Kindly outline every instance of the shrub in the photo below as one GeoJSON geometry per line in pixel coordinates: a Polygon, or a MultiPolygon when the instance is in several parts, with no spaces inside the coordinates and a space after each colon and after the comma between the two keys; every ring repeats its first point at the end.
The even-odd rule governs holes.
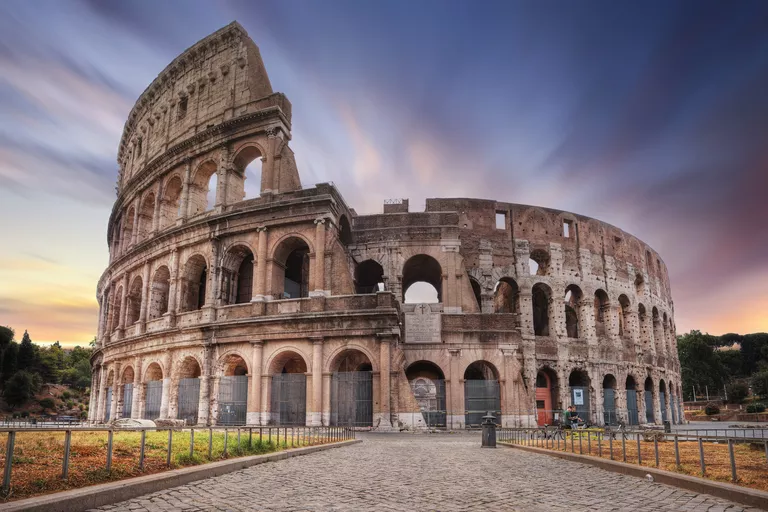
{"type": "Polygon", "coordinates": [[[718,405],[712,403],[705,405],[705,414],[708,415],[715,415],[720,414],[720,409],[718,405]]]}
{"type": "Polygon", "coordinates": [[[733,382],[726,387],[727,396],[730,403],[740,403],[747,397],[749,393],[749,389],[747,384],[743,382],[733,382]]]}
{"type": "Polygon", "coordinates": [[[746,411],[748,413],[761,413],[765,411],[766,410],[766,406],[764,404],[760,403],[754,403],[756,404],[751,404],[747,406],[746,411]]]}
{"type": "Polygon", "coordinates": [[[72,396],[69,391],[64,391],[63,393],[62,391],[61,397],[63,400],[67,400],[68,399],[72,396]]]}
{"type": "Polygon", "coordinates": [[[52,409],[55,407],[55,403],[53,399],[51,398],[43,398],[45,399],[41,399],[38,403],[44,410],[48,409],[52,409]]]}
{"type": "Polygon", "coordinates": [[[31,374],[25,371],[18,371],[11,377],[5,385],[3,393],[7,403],[12,407],[23,405],[32,398],[39,389],[39,376],[31,374]]]}
{"type": "Polygon", "coordinates": [[[66,405],[67,409],[70,409],[74,407],[74,401],[70,399],[66,401],[66,405]]]}
{"type": "Polygon", "coordinates": [[[87,412],[83,411],[82,411],[80,415],[80,418],[84,420],[85,418],[86,420],[88,416],[87,412]]]}

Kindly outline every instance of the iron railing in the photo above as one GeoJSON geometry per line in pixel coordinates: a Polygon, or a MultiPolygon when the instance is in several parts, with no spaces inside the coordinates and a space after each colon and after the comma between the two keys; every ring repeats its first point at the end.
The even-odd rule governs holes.
{"type": "MultiPolygon", "coordinates": [[[[107,474],[111,474],[113,458],[115,451],[115,434],[133,433],[139,435],[139,455],[136,463],[139,471],[144,471],[147,448],[147,433],[158,432],[167,432],[167,438],[165,466],[171,468],[173,459],[174,433],[189,433],[189,444],[188,453],[190,460],[195,460],[195,433],[207,440],[207,457],[209,461],[219,458],[229,458],[230,435],[236,435],[237,443],[235,449],[247,447],[251,448],[255,443],[272,445],[277,448],[290,448],[332,443],[355,439],[356,435],[354,429],[343,427],[208,427],[179,429],[155,427],[114,429],[110,428],[86,427],[84,428],[34,428],[0,429],[0,435],[6,436],[3,464],[2,496],[7,496],[11,488],[16,443],[18,434],[33,433],[38,436],[44,433],[64,434],[64,440],[60,478],[67,481],[72,461],[77,458],[73,454],[73,433],[82,433],[93,432],[106,434],[106,446],[104,452],[104,468],[107,474]],[[214,458],[213,447],[214,433],[219,437],[223,431],[223,452],[214,458]],[[247,436],[247,444],[242,437],[247,436]]],[[[51,449],[54,443],[47,442],[49,457],[56,457],[56,452],[51,449]]],[[[177,456],[187,454],[186,447],[184,452],[176,452],[177,456]]],[[[89,472],[99,468],[89,467],[89,472]]],[[[157,442],[150,446],[156,448],[157,442]]]]}
{"type": "MultiPolygon", "coordinates": [[[[735,453],[735,445],[758,445],[764,452],[765,464],[768,464],[768,437],[738,437],[735,431],[741,432],[753,429],[717,429],[722,435],[698,435],[695,430],[679,431],[668,433],[658,430],[592,429],[562,429],[551,427],[547,428],[501,428],[497,430],[497,437],[500,443],[533,447],[599,457],[647,466],[668,468],[678,472],[684,472],[683,467],[699,466],[699,474],[704,477],[709,476],[708,469],[721,462],[715,462],[716,457],[726,450],[731,481],[738,482],[739,459],[735,453]],[[664,443],[673,443],[673,450],[659,450],[664,443]]],[[[747,462],[741,462],[742,469],[753,469],[747,462]]],[[[761,464],[761,470],[765,472],[765,465],[761,464]]]]}

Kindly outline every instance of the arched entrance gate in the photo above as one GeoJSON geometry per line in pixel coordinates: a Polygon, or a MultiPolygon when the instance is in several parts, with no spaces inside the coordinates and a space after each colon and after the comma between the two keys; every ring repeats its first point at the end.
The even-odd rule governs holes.
{"type": "Polygon", "coordinates": [[[406,370],[406,375],[412,390],[415,399],[418,404],[420,412],[427,427],[433,427],[442,428],[446,427],[446,392],[444,375],[440,368],[433,363],[426,361],[418,361],[408,366],[406,370]]]}
{"type": "Polygon", "coordinates": [[[337,357],[331,367],[334,368],[331,381],[331,426],[353,426],[364,427],[373,425],[373,390],[372,367],[371,361],[361,352],[353,349],[345,351],[337,357]]]}
{"type": "Polygon", "coordinates": [[[485,361],[476,361],[468,366],[464,375],[465,383],[465,423],[466,427],[478,426],[483,422],[482,417],[489,412],[496,416],[497,421],[501,421],[500,390],[497,369],[485,361]]]}
{"type": "Polygon", "coordinates": [[[278,425],[297,426],[302,426],[306,424],[306,393],[307,381],[306,377],[307,367],[303,358],[295,352],[282,352],[271,365],[272,380],[271,399],[271,416],[272,422],[278,425]]]}

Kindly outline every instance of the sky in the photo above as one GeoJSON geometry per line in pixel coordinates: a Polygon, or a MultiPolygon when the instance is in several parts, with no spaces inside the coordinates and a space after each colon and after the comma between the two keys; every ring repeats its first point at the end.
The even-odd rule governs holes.
{"type": "Polygon", "coordinates": [[[14,327],[18,339],[26,328],[35,342],[88,343],[97,332],[96,284],[108,261],[106,226],[115,195],[117,148],[125,119],[137,97],[169,62],[193,43],[236,19],[259,46],[274,89],[285,93],[293,104],[293,146],[304,186],[333,181],[357,213],[377,213],[386,198],[410,197],[411,211],[423,209],[426,197],[477,197],[563,209],[607,221],[641,238],[658,251],[669,268],[678,333],[696,329],[712,333],[768,331],[768,2],[646,1],[389,1],[213,1],[4,0],[0,5],[0,324],[14,327]]]}

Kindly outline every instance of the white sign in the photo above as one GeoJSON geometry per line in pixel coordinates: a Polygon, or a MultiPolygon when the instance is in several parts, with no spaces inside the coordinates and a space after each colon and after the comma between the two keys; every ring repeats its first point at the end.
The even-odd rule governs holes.
{"type": "Polygon", "coordinates": [[[581,389],[574,389],[573,392],[574,405],[584,405],[584,399],[583,390],[581,389]]]}
{"type": "Polygon", "coordinates": [[[405,343],[442,343],[441,328],[441,314],[438,312],[433,312],[429,304],[417,304],[412,312],[405,312],[405,343]]]}

